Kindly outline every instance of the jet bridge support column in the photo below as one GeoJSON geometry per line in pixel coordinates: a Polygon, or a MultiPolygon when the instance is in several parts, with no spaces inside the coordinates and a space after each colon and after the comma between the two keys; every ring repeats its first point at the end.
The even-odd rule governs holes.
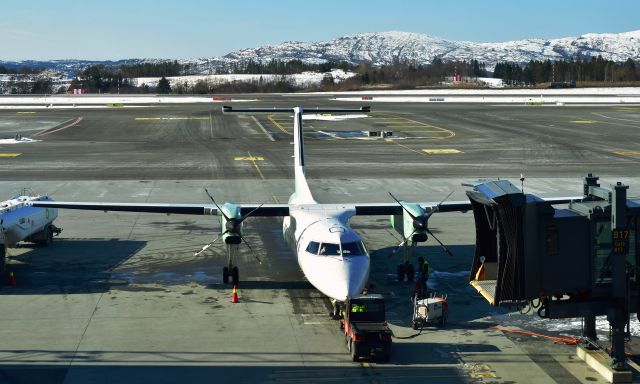
{"type": "Polygon", "coordinates": [[[613,362],[611,367],[617,370],[624,369],[625,363],[625,327],[629,319],[629,311],[628,286],[626,272],[626,258],[629,246],[629,232],[627,229],[627,221],[626,192],[629,187],[618,181],[617,184],[612,186],[613,191],[612,196],[611,222],[612,234],[612,248],[610,256],[611,260],[612,293],[613,305],[609,310],[607,315],[612,331],[612,346],[611,355],[613,362]]]}
{"type": "Polygon", "coordinates": [[[584,320],[583,331],[582,336],[590,340],[594,341],[598,339],[597,337],[596,326],[596,317],[593,315],[586,315],[584,316],[584,320]]]}
{"type": "MultiPolygon", "coordinates": [[[[594,341],[598,339],[596,329],[596,315],[585,315],[583,319],[584,323],[582,336],[590,340],[594,341]]],[[[599,177],[595,176],[591,173],[588,173],[586,177],[583,178],[583,194],[585,197],[589,196],[591,187],[597,188],[601,185],[598,183],[599,177]]]]}

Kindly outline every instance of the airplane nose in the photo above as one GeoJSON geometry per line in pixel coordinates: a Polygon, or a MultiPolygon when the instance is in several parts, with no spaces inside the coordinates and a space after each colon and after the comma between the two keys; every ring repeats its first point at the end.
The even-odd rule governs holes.
{"type": "Polygon", "coordinates": [[[370,265],[368,256],[356,256],[341,258],[318,257],[314,255],[310,259],[314,264],[308,264],[304,270],[305,274],[311,283],[324,294],[339,301],[345,301],[347,297],[360,295],[368,279],[370,265]]]}
{"type": "Polygon", "coordinates": [[[368,279],[369,271],[369,258],[365,256],[354,257],[346,258],[343,263],[344,268],[343,275],[343,288],[344,298],[355,296],[361,294],[368,279]]]}

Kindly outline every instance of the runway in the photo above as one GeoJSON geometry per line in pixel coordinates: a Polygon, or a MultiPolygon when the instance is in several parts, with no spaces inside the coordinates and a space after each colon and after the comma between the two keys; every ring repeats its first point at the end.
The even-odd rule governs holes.
{"type": "MultiPolygon", "coordinates": [[[[574,359],[574,349],[538,339],[512,336],[492,329],[508,312],[491,307],[466,284],[475,237],[471,214],[442,214],[434,216],[429,226],[456,254],[452,259],[433,243],[417,248],[417,255],[426,255],[435,271],[430,283],[435,290],[448,293],[451,309],[450,326],[443,330],[429,329],[414,338],[394,340],[393,357],[389,364],[351,363],[337,323],[328,318],[328,301],[307,282],[281,238],[281,219],[269,218],[247,220],[245,232],[257,255],[244,250],[238,263],[241,271],[240,304],[230,304],[230,287],[222,284],[221,269],[225,261],[222,247],[196,257],[193,253],[217,235],[219,224],[214,217],[61,211],[57,224],[65,229],[50,248],[35,248],[28,244],[8,250],[18,284],[0,288],[0,336],[0,383],[45,381],[58,383],[111,382],[337,382],[388,383],[429,381],[442,383],[491,382],[545,383],[604,382],[597,373],[574,359]]],[[[483,176],[516,179],[526,174],[525,190],[547,196],[581,194],[581,179],[588,171],[600,175],[604,184],[620,181],[630,184],[630,196],[639,195],[640,107],[636,105],[598,106],[552,106],[386,103],[373,105],[370,116],[339,121],[306,120],[305,154],[310,187],[319,202],[389,202],[388,191],[407,200],[438,201],[453,190],[452,200],[465,199],[463,183],[483,176]],[[370,138],[371,132],[392,131],[389,137],[370,138]]],[[[286,114],[221,114],[220,104],[186,104],[101,109],[0,111],[0,138],[14,138],[16,133],[41,141],[0,145],[0,195],[7,197],[24,186],[59,200],[206,203],[205,186],[222,202],[285,202],[292,191],[291,122],[286,114]]],[[[371,283],[388,301],[389,323],[397,337],[411,336],[410,285],[395,282],[394,271],[399,259],[388,256],[398,241],[385,218],[355,217],[351,225],[362,234],[372,258],[371,283]]],[[[324,96],[259,95],[260,100],[239,106],[358,107],[365,104],[333,101],[324,96]]]]}

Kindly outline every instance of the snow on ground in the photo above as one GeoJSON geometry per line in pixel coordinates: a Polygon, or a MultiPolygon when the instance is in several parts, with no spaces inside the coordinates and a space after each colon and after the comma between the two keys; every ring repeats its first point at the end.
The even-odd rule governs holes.
{"type": "MultiPolygon", "coordinates": [[[[609,103],[613,104],[628,103],[640,103],[640,88],[635,87],[627,88],[586,88],[564,89],[486,89],[463,90],[459,89],[384,91],[334,92],[299,93],[287,94],[293,97],[302,96],[320,96],[325,95],[332,100],[352,102],[413,102],[417,103],[428,102],[465,102],[540,104],[585,103],[609,103]]],[[[118,107],[139,104],[207,103],[250,102],[257,99],[241,99],[204,96],[152,95],[86,95],[24,96],[0,96],[0,106],[18,106],[23,105],[48,107],[66,105],[72,106],[85,105],[100,105],[108,107],[118,107]]]]}
{"type": "MultiPolygon", "coordinates": [[[[547,319],[541,318],[533,312],[525,314],[516,313],[493,315],[493,319],[502,326],[511,327],[516,327],[529,330],[539,330],[553,332],[575,336],[580,336],[582,328],[582,318],[554,319],[547,319]]],[[[596,318],[596,329],[600,339],[608,339],[609,327],[609,323],[604,315],[596,318]]],[[[634,313],[630,321],[630,329],[632,336],[640,336],[640,323],[634,313]]]]}
{"type": "Polygon", "coordinates": [[[502,79],[483,77],[478,77],[477,80],[479,82],[484,83],[491,88],[502,88],[504,87],[504,83],[502,79]]]}
{"type": "Polygon", "coordinates": [[[86,95],[67,95],[45,96],[4,96],[0,97],[0,105],[12,106],[21,105],[27,105],[31,108],[32,105],[40,105],[44,107],[51,107],[63,105],[75,106],[82,105],[100,105],[111,108],[125,107],[129,104],[166,104],[183,103],[242,102],[256,101],[253,99],[215,98],[207,96],[180,96],[136,95],[86,95]]]}
{"type": "MultiPolygon", "coordinates": [[[[378,90],[342,92],[338,94],[349,95],[366,95],[364,96],[389,95],[418,96],[439,95],[447,96],[460,95],[467,96],[474,95],[478,96],[527,95],[535,96],[546,95],[591,95],[612,96],[616,95],[625,96],[640,96],[640,87],[600,87],[598,88],[576,88],[554,89],[532,89],[528,88],[498,89],[423,89],[401,90],[378,90]]],[[[311,92],[309,93],[297,93],[301,95],[309,94],[316,95],[324,94],[331,95],[337,94],[334,92],[311,92]]]]}
{"type": "Polygon", "coordinates": [[[305,120],[311,120],[334,121],[339,121],[351,119],[365,118],[369,116],[365,114],[347,114],[343,115],[321,114],[303,114],[302,119],[305,120]]]}
{"type": "MultiPolygon", "coordinates": [[[[319,85],[324,78],[330,74],[335,82],[341,82],[358,74],[337,69],[334,69],[330,73],[310,72],[305,72],[298,74],[285,75],[263,74],[229,74],[207,75],[195,75],[167,77],[171,85],[184,84],[192,86],[201,81],[207,82],[208,84],[215,85],[237,82],[256,83],[274,83],[284,79],[289,80],[296,86],[303,87],[319,85]]],[[[151,87],[156,87],[161,77],[141,77],[132,79],[132,84],[136,86],[147,85],[151,87]]]]}
{"type": "Polygon", "coordinates": [[[502,103],[509,104],[513,103],[526,104],[555,104],[562,105],[562,103],[596,103],[600,104],[605,103],[613,104],[630,103],[640,103],[640,95],[634,96],[619,96],[615,95],[605,96],[582,96],[560,95],[529,95],[519,96],[497,95],[493,94],[489,96],[474,95],[464,96],[456,96],[444,95],[435,97],[433,96],[388,96],[346,97],[337,97],[331,100],[342,101],[376,103],[374,102],[386,103],[436,103],[440,102],[457,103],[502,103]]]}
{"type": "Polygon", "coordinates": [[[41,140],[36,140],[24,137],[17,139],[0,139],[0,144],[12,144],[29,143],[38,142],[41,140]]]}

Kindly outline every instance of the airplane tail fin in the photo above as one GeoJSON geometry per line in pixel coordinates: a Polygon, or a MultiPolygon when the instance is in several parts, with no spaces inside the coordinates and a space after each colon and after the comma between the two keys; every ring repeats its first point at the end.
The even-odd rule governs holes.
{"type": "Polygon", "coordinates": [[[288,203],[303,204],[311,204],[316,203],[307,183],[305,175],[304,138],[303,120],[302,117],[303,113],[338,113],[361,112],[370,112],[370,106],[353,109],[318,108],[305,110],[301,107],[289,108],[254,108],[234,109],[229,106],[223,106],[223,112],[245,112],[249,113],[258,112],[267,112],[274,113],[293,112],[294,116],[294,166],[295,190],[288,203]]]}
{"type": "Polygon", "coordinates": [[[304,132],[302,115],[304,111],[302,107],[293,108],[294,116],[294,165],[295,191],[292,195],[289,202],[292,203],[304,204],[306,203],[311,204],[316,203],[306,181],[305,170],[304,143],[304,132]]]}

